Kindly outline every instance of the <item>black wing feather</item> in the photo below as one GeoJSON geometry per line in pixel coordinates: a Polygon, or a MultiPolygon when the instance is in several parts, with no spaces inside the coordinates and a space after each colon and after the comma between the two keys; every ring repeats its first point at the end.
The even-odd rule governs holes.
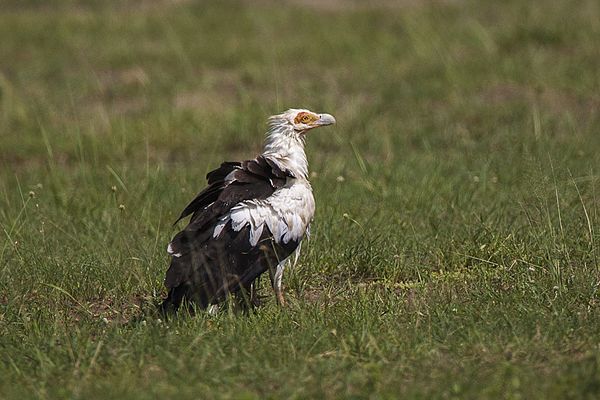
{"type": "Polygon", "coordinates": [[[291,242],[285,245],[275,245],[269,232],[265,229],[258,246],[249,246],[249,227],[236,232],[228,225],[218,240],[211,236],[217,221],[239,202],[252,199],[264,199],[272,195],[275,190],[284,186],[288,178],[296,178],[291,172],[283,169],[274,161],[261,155],[257,159],[240,162],[225,162],[217,169],[207,174],[208,187],[199,193],[185,208],[177,221],[191,214],[192,218],[186,228],[177,234],[170,243],[173,252],[180,256],[172,258],[171,265],[166,275],[165,284],[170,291],[169,297],[164,303],[171,303],[176,307],[185,297],[202,306],[221,300],[228,293],[233,293],[251,282],[277,260],[285,258],[295,250],[299,242],[291,242]]]}
{"type": "Polygon", "coordinates": [[[225,177],[236,168],[240,168],[242,164],[239,162],[223,162],[219,168],[212,171],[207,174],[206,176],[209,186],[216,182],[220,181],[224,181],[225,177]]]}
{"type": "Polygon", "coordinates": [[[241,201],[252,199],[264,199],[271,195],[275,190],[284,186],[287,178],[296,178],[289,170],[283,170],[273,161],[263,156],[256,157],[256,159],[242,162],[223,162],[219,168],[208,173],[207,178],[209,186],[199,193],[185,208],[175,223],[193,213],[192,222],[201,221],[195,229],[200,228],[213,217],[226,212],[233,206],[241,201]],[[233,180],[229,181],[224,179],[233,172],[233,180]]]}
{"type": "Polygon", "coordinates": [[[184,209],[174,224],[176,224],[182,219],[216,201],[223,190],[227,185],[225,178],[232,172],[237,169],[241,168],[242,164],[239,162],[223,162],[220,167],[208,173],[206,176],[208,182],[208,186],[197,195],[184,209]]]}
{"type": "Polygon", "coordinates": [[[249,227],[245,227],[241,231],[235,232],[228,223],[219,239],[206,241],[199,246],[196,252],[177,258],[173,258],[165,282],[170,294],[163,304],[163,310],[176,309],[184,299],[192,301],[203,308],[224,300],[227,295],[236,293],[241,289],[248,289],[255,279],[270,268],[275,268],[280,261],[286,258],[297,248],[299,241],[291,241],[285,244],[275,242],[268,232],[264,231],[257,246],[250,246],[249,241],[249,227]]]}

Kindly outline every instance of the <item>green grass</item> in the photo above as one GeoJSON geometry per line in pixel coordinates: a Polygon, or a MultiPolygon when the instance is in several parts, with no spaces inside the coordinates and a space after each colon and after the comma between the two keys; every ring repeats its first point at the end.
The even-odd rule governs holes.
{"type": "Polygon", "coordinates": [[[131,2],[7,1],[0,3],[0,366],[0,398],[340,398],[597,398],[600,394],[600,94],[600,7],[596,1],[398,1],[369,6],[353,1],[207,2],[152,0],[131,2]],[[204,174],[223,160],[250,158],[260,151],[266,117],[292,106],[333,113],[339,125],[311,133],[307,145],[317,206],[311,237],[295,269],[284,277],[290,306],[279,310],[264,278],[262,292],[269,300],[252,315],[184,316],[164,323],[152,313],[152,305],[164,296],[162,280],[169,261],[164,247],[177,228],[170,226],[186,203],[204,184],[204,174]]]}

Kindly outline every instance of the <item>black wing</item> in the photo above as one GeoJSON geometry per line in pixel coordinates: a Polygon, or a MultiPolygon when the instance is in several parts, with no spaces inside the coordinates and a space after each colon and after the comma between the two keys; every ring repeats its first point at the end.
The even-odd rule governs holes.
{"type": "Polygon", "coordinates": [[[219,196],[228,184],[226,181],[226,177],[232,172],[242,167],[242,162],[223,162],[219,168],[212,171],[207,174],[206,178],[208,182],[208,186],[197,195],[184,209],[175,223],[176,224],[182,219],[195,212],[204,208],[217,200],[219,196]]]}
{"type": "MultiPolygon", "coordinates": [[[[189,225],[174,237],[170,244],[170,251],[174,255],[165,279],[165,285],[170,289],[169,298],[175,298],[179,295],[193,299],[200,305],[204,306],[220,299],[227,293],[236,292],[240,287],[250,283],[273,263],[288,256],[296,247],[298,242],[283,246],[273,243],[269,233],[266,228],[257,246],[249,246],[249,228],[236,232],[228,225],[218,239],[212,237],[214,226],[224,214],[241,201],[253,199],[264,199],[286,184],[287,178],[296,178],[290,171],[281,168],[269,158],[260,155],[257,159],[241,162],[225,162],[217,169],[207,174],[208,186],[183,210],[178,221],[191,214],[189,225]]],[[[176,307],[181,299],[172,301],[176,307]]]]}
{"type": "Polygon", "coordinates": [[[263,199],[269,197],[275,190],[284,186],[287,178],[295,178],[291,171],[282,169],[270,159],[260,155],[257,159],[240,162],[225,162],[217,169],[212,171],[207,174],[208,187],[199,193],[194,200],[187,205],[175,223],[193,213],[189,228],[199,229],[208,222],[230,210],[233,206],[241,201],[252,199],[263,199]]]}
{"type": "Polygon", "coordinates": [[[171,310],[176,311],[184,300],[192,302],[202,308],[223,301],[228,294],[234,294],[243,289],[247,291],[258,276],[270,269],[274,270],[278,264],[292,254],[299,245],[299,240],[286,243],[277,243],[265,228],[257,245],[252,246],[249,241],[250,227],[246,226],[239,231],[233,231],[230,221],[225,227],[221,235],[216,239],[209,236],[207,240],[197,244],[196,251],[188,253],[179,257],[173,257],[165,281],[166,286],[169,290],[168,296],[162,304],[163,311],[167,312],[171,310]]]}

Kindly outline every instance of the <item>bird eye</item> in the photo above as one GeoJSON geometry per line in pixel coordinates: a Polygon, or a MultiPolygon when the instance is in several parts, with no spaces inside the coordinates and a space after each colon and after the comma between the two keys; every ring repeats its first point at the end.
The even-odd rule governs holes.
{"type": "Polygon", "coordinates": [[[314,116],[309,113],[304,112],[300,112],[296,117],[294,121],[297,125],[299,123],[304,124],[308,124],[316,120],[314,116]]]}

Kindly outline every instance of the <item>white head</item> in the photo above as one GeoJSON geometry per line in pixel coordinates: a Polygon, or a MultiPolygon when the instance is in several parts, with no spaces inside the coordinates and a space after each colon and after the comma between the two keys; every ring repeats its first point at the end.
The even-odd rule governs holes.
{"type": "Polygon", "coordinates": [[[319,127],[337,123],[335,119],[332,115],[323,113],[319,114],[305,109],[290,109],[281,114],[272,116],[269,119],[269,126],[272,128],[277,128],[281,131],[286,131],[286,133],[300,136],[305,134],[310,130],[319,127]]]}
{"type": "Polygon", "coordinates": [[[290,109],[281,114],[271,116],[268,121],[269,127],[265,144],[264,154],[280,161],[303,176],[307,175],[308,168],[304,151],[304,142],[306,133],[315,128],[335,124],[336,120],[332,115],[323,113],[319,114],[305,109],[290,109]]]}

